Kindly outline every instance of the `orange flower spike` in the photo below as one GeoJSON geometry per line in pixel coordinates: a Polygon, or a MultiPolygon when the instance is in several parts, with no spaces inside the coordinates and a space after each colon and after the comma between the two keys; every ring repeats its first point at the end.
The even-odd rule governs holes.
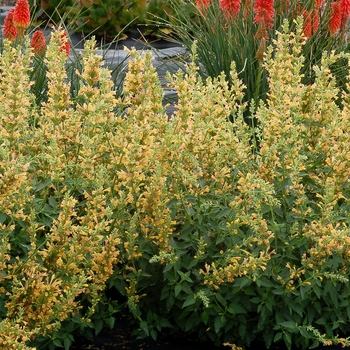
{"type": "Polygon", "coordinates": [[[46,48],[46,43],[44,33],[40,30],[36,30],[38,31],[35,31],[31,39],[31,40],[30,44],[33,49],[34,53],[39,55],[42,56],[45,54],[46,48]]]}
{"type": "Polygon", "coordinates": [[[238,14],[240,10],[241,4],[241,0],[220,0],[220,7],[226,19],[231,20],[235,18],[238,14]]]}
{"type": "Polygon", "coordinates": [[[17,29],[14,25],[13,22],[13,14],[15,10],[13,7],[8,13],[5,19],[4,18],[4,23],[3,28],[4,38],[14,41],[16,38],[18,34],[18,30],[17,29]]]}
{"type": "Polygon", "coordinates": [[[342,16],[346,21],[350,16],[350,0],[340,0],[339,3],[340,11],[342,16]]]}
{"type": "Polygon", "coordinates": [[[315,34],[319,26],[319,22],[320,22],[318,11],[314,10],[310,13],[306,10],[305,9],[302,13],[304,20],[304,35],[306,38],[310,38],[313,34],[315,34]]]}
{"type": "Polygon", "coordinates": [[[271,29],[273,25],[274,19],[274,0],[256,0],[254,7],[254,11],[255,15],[254,19],[254,23],[264,22],[264,24],[267,29],[271,29]]]}
{"type": "Polygon", "coordinates": [[[25,30],[29,27],[30,23],[30,9],[29,5],[28,0],[17,0],[16,5],[14,9],[13,16],[13,23],[16,28],[17,28],[19,37],[23,37],[24,33],[25,30]]]}
{"type": "Polygon", "coordinates": [[[339,4],[339,2],[334,2],[332,5],[331,17],[330,19],[329,26],[330,34],[333,35],[340,29],[342,21],[342,15],[341,10],[339,4]]]}
{"type": "Polygon", "coordinates": [[[306,38],[310,38],[312,35],[312,23],[310,14],[307,10],[303,10],[302,16],[303,14],[304,24],[303,29],[304,35],[306,38]]]}
{"type": "Polygon", "coordinates": [[[316,10],[320,9],[323,3],[323,0],[315,0],[315,9],[318,9],[316,10]]]}
{"type": "Polygon", "coordinates": [[[316,10],[313,10],[313,34],[317,32],[320,23],[320,19],[318,10],[314,9],[316,10]]]}

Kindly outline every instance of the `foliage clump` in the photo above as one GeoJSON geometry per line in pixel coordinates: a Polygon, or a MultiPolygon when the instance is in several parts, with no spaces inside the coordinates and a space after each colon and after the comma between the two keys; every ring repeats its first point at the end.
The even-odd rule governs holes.
{"type": "Polygon", "coordinates": [[[94,53],[94,41],[87,42],[73,93],[66,72],[66,53],[60,50],[60,32],[54,34],[45,55],[48,84],[46,101],[38,102],[31,90],[30,72],[33,53],[26,42],[24,50],[5,40],[0,60],[0,141],[1,145],[0,206],[0,288],[2,346],[49,348],[71,346],[74,330],[85,331],[90,327],[98,333],[105,322],[113,327],[114,315],[125,303],[139,325],[139,335],[155,337],[164,329],[197,334],[200,339],[209,339],[218,344],[225,342],[248,345],[254,340],[263,340],[267,346],[280,341],[306,349],[320,343],[349,345],[349,285],[350,150],[349,135],[350,128],[348,86],[339,89],[330,68],[337,60],[347,58],[345,54],[323,55],[320,65],[314,67],[315,81],[305,86],[302,74],[304,38],[300,21],[291,34],[286,23],[264,58],[269,87],[267,98],[251,109],[258,126],[247,126],[243,117],[247,105],[244,101],[244,87],[232,62],[230,84],[224,74],[204,80],[199,76],[195,48],[186,70],[168,76],[169,86],[177,92],[178,98],[173,115],[166,116],[162,90],[150,53],[140,54],[132,50],[121,98],[116,97],[108,70],[103,67],[101,58],[94,53]]]}

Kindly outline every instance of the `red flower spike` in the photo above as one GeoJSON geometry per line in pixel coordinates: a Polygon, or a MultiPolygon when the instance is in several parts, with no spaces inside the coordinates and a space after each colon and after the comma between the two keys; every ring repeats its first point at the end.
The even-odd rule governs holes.
{"type": "Polygon", "coordinates": [[[306,38],[310,38],[313,34],[315,34],[319,26],[320,21],[318,11],[312,10],[311,14],[306,10],[304,10],[302,14],[304,19],[304,25],[303,32],[304,30],[304,35],[306,38]]]}
{"type": "Polygon", "coordinates": [[[14,8],[11,8],[8,13],[5,19],[4,20],[3,30],[4,36],[5,38],[10,40],[13,41],[15,40],[18,34],[18,31],[16,27],[14,26],[13,21],[13,14],[15,10],[14,8]]]}
{"type": "Polygon", "coordinates": [[[304,35],[306,38],[310,38],[312,35],[312,24],[311,17],[308,11],[306,10],[304,10],[302,14],[303,16],[304,22],[303,31],[304,35]]]}
{"type": "Polygon", "coordinates": [[[316,9],[320,9],[322,5],[323,1],[324,0],[315,0],[315,7],[316,9]]]}
{"type": "Polygon", "coordinates": [[[340,0],[339,3],[340,11],[343,18],[344,19],[348,19],[350,15],[350,0],[340,0]]]}
{"type": "Polygon", "coordinates": [[[238,14],[240,10],[241,4],[241,0],[220,0],[220,7],[224,15],[224,17],[230,20],[234,19],[238,14]]]}
{"type": "Polygon", "coordinates": [[[313,26],[313,34],[317,32],[320,22],[319,12],[316,10],[314,10],[313,13],[313,19],[312,17],[313,24],[312,22],[313,26]]]}
{"type": "Polygon", "coordinates": [[[60,40],[61,44],[60,48],[60,52],[65,51],[68,57],[70,53],[70,46],[68,33],[65,31],[61,33],[60,40]]]}
{"type": "Polygon", "coordinates": [[[16,7],[15,5],[13,16],[13,22],[14,26],[18,29],[22,29],[23,31],[29,27],[30,23],[30,9],[29,4],[27,0],[17,0],[16,7]]]}
{"type": "Polygon", "coordinates": [[[30,44],[33,49],[34,53],[39,55],[42,56],[43,56],[46,50],[46,44],[45,37],[43,31],[39,30],[38,30],[33,33],[30,44]]]}
{"type": "Polygon", "coordinates": [[[340,29],[342,22],[342,15],[340,9],[339,2],[334,2],[332,5],[331,17],[330,19],[329,26],[330,34],[333,35],[340,29]]]}
{"type": "Polygon", "coordinates": [[[267,29],[271,29],[273,25],[274,19],[274,0],[256,0],[254,7],[254,11],[255,15],[254,19],[254,23],[264,22],[265,25],[267,29]]]}

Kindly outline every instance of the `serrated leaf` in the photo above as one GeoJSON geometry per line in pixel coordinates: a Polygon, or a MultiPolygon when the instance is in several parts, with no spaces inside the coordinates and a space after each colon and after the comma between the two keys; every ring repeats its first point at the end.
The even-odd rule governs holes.
{"type": "Polygon", "coordinates": [[[218,334],[220,330],[223,326],[222,322],[221,321],[221,316],[217,316],[214,321],[214,329],[216,334],[218,334]]]}
{"type": "Polygon", "coordinates": [[[281,326],[285,328],[291,329],[295,329],[296,327],[296,326],[295,322],[291,321],[283,321],[285,322],[281,322],[280,325],[281,326]]]}
{"type": "Polygon", "coordinates": [[[216,294],[215,296],[217,300],[221,305],[225,306],[227,305],[227,301],[223,298],[221,294],[217,293],[219,294],[216,294]]]}
{"type": "Polygon", "coordinates": [[[111,317],[109,317],[105,319],[105,323],[111,328],[112,328],[114,327],[115,319],[112,315],[111,317]]]}
{"type": "Polygon", "coordinates": [[[64,346],[65,350],[69,350],[72,343],[72,341],[67,335],[64,339],[64,346]]]}
{"type": "Polygon", "coordinates": [[[209,318],[209,314],[205,311],[203,311],[201,315],[201,318],[204,324],[207,325],[209,318]]]}
{"type": "Polygon", "coordinates": [[[140,323],[140,327],[144,332],[147,336],[150,336],[148,325],[149,324],[145,321],[141,321],[140,323]]]}
{"type": "Polygon", "coordinates": [[[195,300],[193,295],[189,295],[186,299],[182,306],[182,308],[184,308],[193,304],[197,301],[195,300]]]}
{"type": "Polygon", "coordinates": [[[182,288],[180,284],[177,284],[174,289],[174,293],[175,297],[177,297],[181,291],[182,288]]]}
{"type": "Polygon", "coordinates": [[[241,288],[242,288],[247,285],[250,284],[250,280],[245,276],[241,278],[239,282],[240,289],[241,288]]]}
{"type": "Polygon", "coordinates": [[[95,323],[94,327],[95,331],[95,335],[98,335],[101,331],[103,326],[103,322],[104,323],[102,319],[98,319],[95,323]]]}

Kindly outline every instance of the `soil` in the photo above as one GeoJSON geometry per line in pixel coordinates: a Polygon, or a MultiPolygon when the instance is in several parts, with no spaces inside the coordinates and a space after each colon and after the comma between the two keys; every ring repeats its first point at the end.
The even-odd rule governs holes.
{"type": "MultiPolygon", "coordinates": [[[[138,339],[133,336],[133,332],[135,328],[130,316],[125,315],[123,316],[116,316],[116,321],[113,329],[107,327],[103,329],[99,335],[94,337],[93,341],[89,341],[77,338],[71,349],[74,350],[208,350],[230,350],[231,346],[223,346],[217,347],[209,341],[205,342],[199,341],[195,335],[172,334],[161,333],[156,341],[150,338],[144,339],[138,339]]],[[[267,350],[265,344],[260,342],[253,342],[246,350],[267,350]]],[[[320,345],[314,350],[339,350],[344,349],[340,346],[324,346],[320,345]]],[[[287,350],[284,343],[272,344],[269,350],[287,350]]],[[[291,350],[301,350],[293,346],[291,350]]]]}

